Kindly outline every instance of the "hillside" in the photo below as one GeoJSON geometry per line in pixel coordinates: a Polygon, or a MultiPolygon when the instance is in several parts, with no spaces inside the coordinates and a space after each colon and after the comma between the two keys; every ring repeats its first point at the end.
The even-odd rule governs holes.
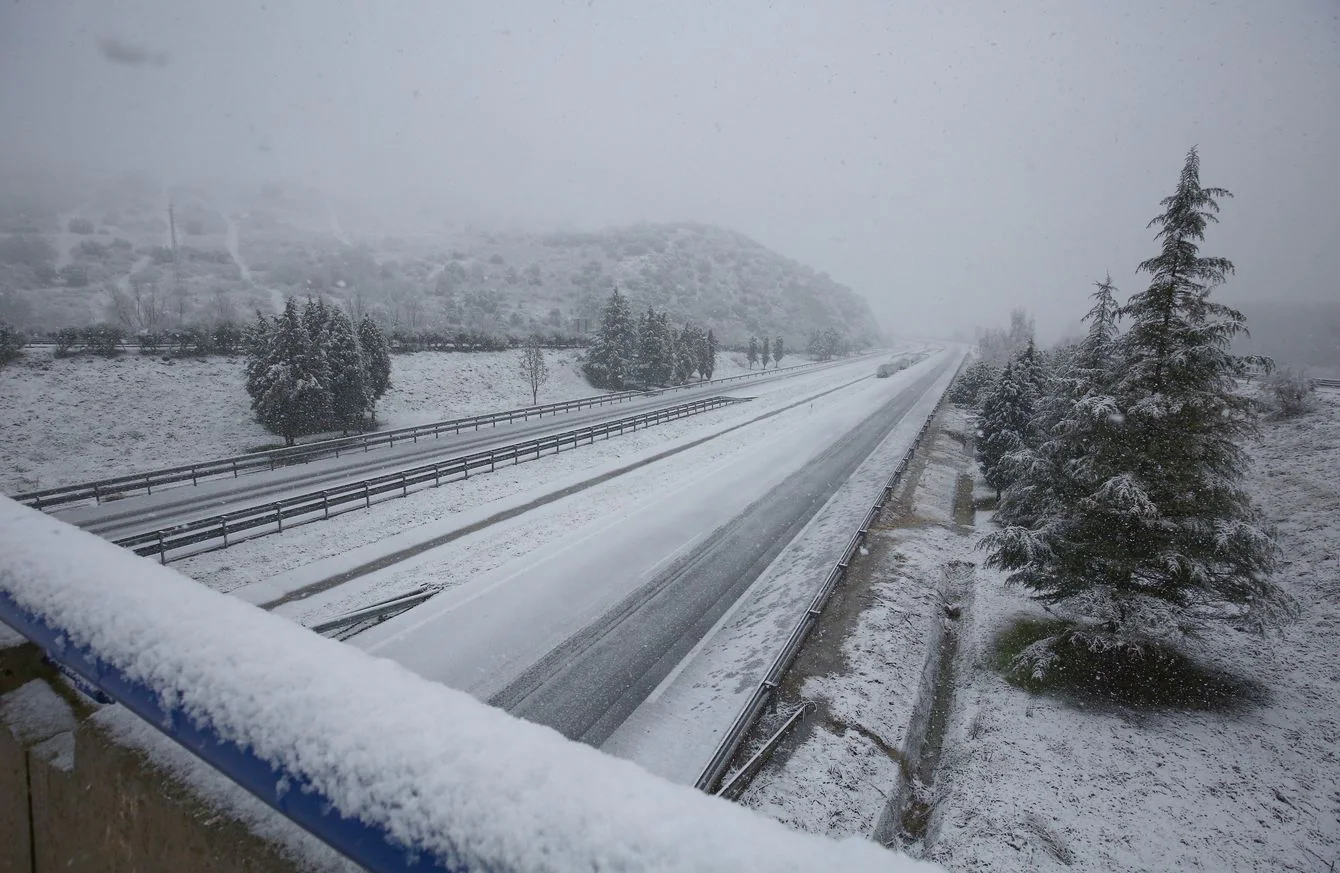
{"type": "Polygon", "coordinates": [[[668,310],[673,321],[692,319],[714,328],[727,344],[752,335],[783,336],[797,349],[811,330],[833,326],[873,343],[881,338],[868,304],[851,289],[734,231],[703,224],[641,224],[588,232],[490,231],[426,219],[389,225],[347,209],[340,215],[319,191],[271,186],[225,198],[191,186],[164,190],[142,180],[122,179],[78,193],[66,190],[45,200],[28,193],[0,213],[0,317],[40,329],[118,319],[134,330],[167,327],[179,321],[230,317],[279,304],[285,295],[321,294],[380,317],[387,325],[411,330],[458,327],[502,333],[585,330],[616,283],[638,306],[668,310]],[[172,262],[167,207],[174,203],[180,259],[180,283],[172,262]]]}

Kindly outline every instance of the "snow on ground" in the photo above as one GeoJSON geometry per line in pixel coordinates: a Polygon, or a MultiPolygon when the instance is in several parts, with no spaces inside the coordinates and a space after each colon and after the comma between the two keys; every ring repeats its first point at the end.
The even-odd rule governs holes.
{"type": "MultiPolygon", "coordinates": [[[[874,364],[862,361],[759,385],[742,385],[729,393],[755,398],[749,402],[649,428],[523,464],[377,504],[369,511],[358,511],[223,550],[200,555],[178,562],[183,572],[218,590],[228,591],[247,586],[239,595],[257,604],[397,550],[483,520],[500,513],[738,425],[818,393],[868,375],[874,364]]],[[[444,587],[488,566],[483,549],[449,571],[417,569],[414,561],[292,606],[293,614],[310,623],[422,585],[444,587]]],[[[500,559],[517,551],[514,539],[503,535],[489,553],[500,559]]],[[[602,510],[602,504],[590,500],[583,512],[602,510]]]]}
{"type": "Polygon", "coordinates": [[[1256,463],[1248,481],[1258,503],[1278,526],[1284,562],[1276,579],[1302,602],[1302,620],[1279,635],[1262,640],[1224,631],[1206,641],[1216,663],[1267,686],[1268,701],[1233,712],[1150,711],[1111,706],[1083,707],[1016,689],[984,666],[994,634],[1015,615],[1038,615],[1038,607],[1002,585],[999,575],[980,570],[973,628],[960,655],[961,677],[936,791],[929,856],[956,870],[1016,871],[1299,871],[1329,873],[1340,858],[1340,570],[1340,475],[1340,397],[1322,397],[1320,410],[1299,419],[1266,422],[1260,439],[1251,449],[1256,463]]]}
{"type": "MultiPolygon", "coordinates": [[[[115,359],[55,358],[48,348],[28,348],[18,360],[0,370],[0,492],[13,493],[244,453],[255,447],[283,443],[253,420],[240,358],[170,359],[127,354],[115,359]]],[[[530,405],[532,398],[519,373],[516,351],[466,354],[422,353],[393,356],[392,387],[379,405],[379,417],[387,427],[403,426],[530,405]]],[[[547,351],[551,376],[540,392],[541,404],[597,394],[578,371],[575,351],[547,351]]]]}
{"type": "MultiPolygon", "coordinates": [[[[1256,499],[1279,529],[1284,564],[1277,579],[1303,603],[1301,622],[1264,641],[1229,632],[1213,634],[1202,657],[1268,687],[1268,701],[1229,712],[1160,710],[1073,703],[1027,693],[1005,682],[990,666],[995,635],[1017,617],[1042,615],[1036,604],[1003,585],[1002,575],[979,567],[956,669],[958,680],[943,756],[935,780],[925,855],[952,870],[1021,873],[1025,871],[1297,871],[1329,873],[1340,854],[1340,646],[1340,526],[1333,515],[1340,501],[1340,395],[1321,396],[1319,411],[1299,419],[1267,422],[1252,452],[1257,462],[1248,480],[1256,499]]],[[[930,591],[936,571],[949,559],[981,562],[972,545],[990,519],[979,513],[976,533],[965,538],[939,524],[934,507],[947,505],[951,479],[932,464],[917,491],[916,517],[936,524],[883,532],[880,539],[896,544],[893,559],[842,647],[843,666],[805,681],[802,692],[822,705],[803,727],[804,740],[757,776],[741,802],[795,826],[827,835],[867,833],[900,773],[885,748],[901,750],[925,650],[925,627],[937,600],[930,591]],[[922,492],[942,494],[939,502],[927,502],[922,492]]]]}
{"type": "MultiPolygon", "coordinates": [[[[671,780],[692,784],[710,759],[715,748],[781,648],[912,441],[955,372],[951,366],[775,560],[691,654],[603,745],[604,750],[634,761],[671,780]]],[[[923,365],[896,375],[889,380],[912,380],[927,371],[923,365]]]]}
{"type": "Polygon", "coordinates": [[[834,660],[805,651],[794,668],[805,674],[799,696],[817,706],[797,730],[797,738],[782,748],[754,778],[739,802],[800,829],[832,836],[871,835],[901,774],[896,754],[907,747],[909,729],[932,637],[931,624],[942,619],[938,584],[948,561],[971,545],[970,532],[951,523],[958,474],[968,465],[961,447],[944,430],[963,431],[964,413],[947,407],[928,453],[929,458],[913,492],[910,510],[891,504],[872,531],[867,557],[856,564],[846,587],[869,585],[864,594],[856,595],[859,611],[834,660]]]}

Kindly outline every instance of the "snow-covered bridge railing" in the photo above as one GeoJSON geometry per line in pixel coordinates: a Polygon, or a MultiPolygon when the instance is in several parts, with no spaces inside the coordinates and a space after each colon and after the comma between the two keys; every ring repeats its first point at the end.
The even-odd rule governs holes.
{"type": "Polygon", "coordinates": [[[517,464],[595,441],[743,402],[740,398],[708,397],[567,431],[358,480],[325,489],[309,491],[263,505],[240,509],[117,539],[113,542],[142,556],[156,555],[166,564],[170,552],[202,545],[192,553],[222,548],[308,522],[323,520],[355,508],[370,508],[374,500],[408,496],[409,492],[469,477],[473,471],[492,472],[501,464],[517,464]]]}
{"type": "Polygon", "coordinates": [[[748,870],[926,871],[939,869],[894,855],[863,839],[838,842],[799,833],[730,803],[657,779],[639,768],[487,707],[480,702],[222,594],[4,497],[0,497],[0,618],[44,649],[50,656],[331,846],[372,871],[748,870]]]}

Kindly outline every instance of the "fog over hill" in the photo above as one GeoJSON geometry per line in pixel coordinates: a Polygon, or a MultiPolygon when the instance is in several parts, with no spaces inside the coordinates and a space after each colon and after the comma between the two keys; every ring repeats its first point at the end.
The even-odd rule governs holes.
{"type": "Polygon", "coordinates": [[[592,231],[495,229],[464,225],[437,210],[391,213],[337,204],[315,188],[276,184],[217,193],[198,185],[161,186],[126,175],[84,187],[12,182],[0,216],[0,315],[38,330],[126,317],[113,304],[114,295],[152,297],[164,313],[123,326],[138,330],[275,309],[286,295],[324,296],[377,316],[390,327],[411,330],[461,328],[514,335],[536,330],[585,331],[616,285],[638,306],[668,311],[673,321],[693,320],[714,329],[726,343],[779,334],[798,344],[813,330],[833,326],[868,344],[882,337],[868,303],[848,287],[737,232],[699,223],[640,223],[592,231]],[[179,259],[173,262],[168,204],[176,225],[179,259]]]}

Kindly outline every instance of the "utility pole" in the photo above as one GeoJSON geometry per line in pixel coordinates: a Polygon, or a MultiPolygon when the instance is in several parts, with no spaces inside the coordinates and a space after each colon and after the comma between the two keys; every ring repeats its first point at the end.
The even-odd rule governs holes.
{"type": "Polygon", "coordinates": [[[180,261],[177,236],[175,225],[175,211],[174,204],[169,200],[168,211],[171,244],[174,272],[174,295],[176,299],[179,323],[184,323],[185,295],[180,266],[180,261]]]}

